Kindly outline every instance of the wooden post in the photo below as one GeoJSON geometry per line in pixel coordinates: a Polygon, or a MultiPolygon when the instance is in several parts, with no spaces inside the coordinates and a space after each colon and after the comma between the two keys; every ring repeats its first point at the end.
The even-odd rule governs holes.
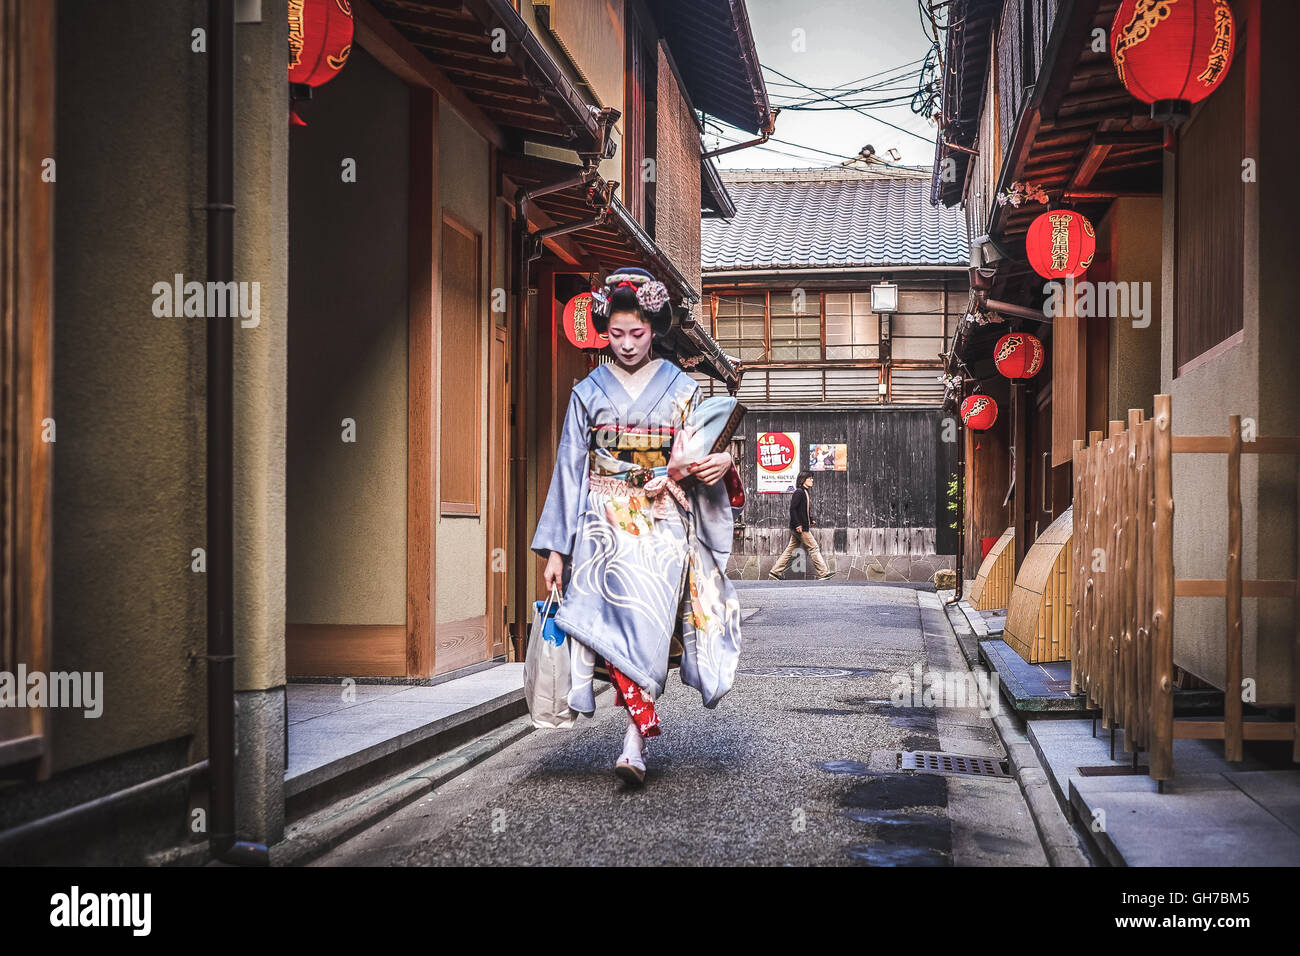
{"type": "Polygon", "coordinates": [[[1293,729],[1293,761],[1300,762],[1300,466],[1297,470],[1297,559],[1296,580],[1293,604],[1292,696],[1295,715],[1295,725],[1293,729]]]}
{"type": "Polygon", "coordinates": [[[1136,468],[1138,434],[1142,413],[1140,409],[1129,409],[1126,448],[1127,459],[1124,470],[1124,526],[1123,530],[1124,548],[1122,625],[1121,638],[1121,661],[1125,694],[1123,704],[1124,746],[1126,751],[1132,752],[1140,732],[1137,717],[1137,679],[1135,633],[1137,625],[1136,573],[1139,485],[1136,468]]]}
{"type": "Polygon", "coordinates": [[[1085,469],[1084,453],[1084,442],[1078,438],[1072,441],[1072,456],[1074,480],[1071,583],[1073,598],[1072,616],[1069,625],[1069,655],[1071,667],[1071,694],[1080,694],[1081,611],[1084,601],[1083,584],[1085,580],[1083,563],[1086,508],[1082,476],[1085,469]]]}
{"type": "Polygon", "coordinates": [[[1026,551],[1028,535],[1026,525],[1027,503],[1031,493],[1028,473],[1027,434],[1026,385],[1018,382],[1012,385],[1014,461],[1013,465],[1015,480],[1013,511],[1013,525],[1015,529],[1013,581],[1022,565],[1026,551]]]}
{"type": "Polygon", "coordinates": [[[1226,635],[1224,704],[1225,708],[1224,739],[1225,760],[1239,761],[1243,760],[1242,653],[1242,510],[1240,484],[1240,472],[1242,448],[1241,419],[1240,415],[1230,415],[1229,420],[1228,481],[1228,547],[1226,571],[1226,635]]]}
{"type": "MultiPolygon", "coordinates": [[[[1088,446],[1091,451],[1091,459],[1092,505],[1087,519],[1092,523],[1092,533],[1088,537],[1088,553],[1083,555],[1084,561],[1088,562],[1088,700],[1094,706],[1100,706],[1105,686],[1104,672],[1101,655],[1100,589],[1101,585],[1093,568],[1096,564],[1096,551],[1105,539],[1101,512],[1105,494],[1105,449],[1101,445],[1101,431],[1088,432],[1088,446]]],[[[1111,726],[1102,714],[1101,727],[1111,726]]]]}
{"type": "Polygon", "coordinates": [[[1154,581],[1153,594],[1152,691],[1151,738],[1149,764],[1151,778],[1161,781],[1173,776],[1173,654],[1174,590],[1173,535],[1174,503],[1172,489],[1172,440],[1171,397],[1165,393],[1154,397],[1154,417],[1155,527],[1153,555],[1154,581]]]}

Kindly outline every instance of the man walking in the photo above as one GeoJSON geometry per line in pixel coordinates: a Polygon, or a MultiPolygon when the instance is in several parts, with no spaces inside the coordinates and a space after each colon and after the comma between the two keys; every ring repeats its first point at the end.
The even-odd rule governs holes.
{"type": "Polygon", "coordinates": [[[790,505],[790,524],[791,533],[789,544],[769,573],[770,578],[778,580],[799,547],[806,549],[812,562],[817,580],[822,580],[833,576],[833,572],[829,571],[820,553],[820,549],[810,530],[814,522],[811,512],[810,490],[814,481],[813,475],[807,471],[799,473],[790,505]]]}

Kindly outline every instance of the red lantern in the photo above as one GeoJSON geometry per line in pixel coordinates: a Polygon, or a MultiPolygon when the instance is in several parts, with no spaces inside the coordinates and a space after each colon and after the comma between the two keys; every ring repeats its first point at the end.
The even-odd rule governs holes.
{"type": "Polygon", "coordinates": [[[992,397],[981,394],[972,394],[963,401],[960,411],[963,423],[972,430],[985,431],[992,427],[997,420],[997,405],[992,397]]]}
{"type": "Polygon", "coordinates": [[[349,55],[353,37],[353,22],[350,0],[288,0],[289,38],[289,82],[314,87],[322,85],[335,77],[344,65],[349,55]]]}
{"type": "Polygon", "coordinates": [[[1118,76],[1130,94],[1152,106],[1151,118],[1175,125],[1188,117],[1191,105],[1205,98],[1220,85],[1230,69],[1235,43],[1235,22],[1227,0],[1121,0],[1110,31],[1111,53],[1118,76]]]}
{"type": "Polygon", "coordinates": [[[997,341],[994,352],[994,362],[999,372],[1008,379],[1032,378],[1040,371],[1044,363],[1045,351],[1043,343],[1036,337],[1022,331],[1005,335],[997,341]]]}
{"type": "Polygon", "coordinates": [[[592,294],[587,292],[576,296],[566,304],[563,315],[563,326],[565,334],[570,343],[580,349],[601,349],[609,344],[609,339],[597,331],[592,318],[592,294]]]}
{"type": "MultiPolygon", "coordinates": [[[[353,36],[353,22],[350,0],[288,0],[289,42],[289,83],[315,88],[334,78],[343,67],[349,55],[353,36]]],[[[290,125],[306,126],[291,104],[294,99],[310,98],[309,94],[300,98],[291,95],[290,125]]]]}
{"type": "Polygon", "coordinates": [[[1030,226],[1026,236],[1026,250],[1029,261],[1036,272],[1045,278],[1052,279],[1076,278],[1084,273],[1091,263],[1095,254],[1096,242],[1093,226],[1087,218],[1072,210],[1062,209],[1046,212],[1038,216],[1030,226]]]}

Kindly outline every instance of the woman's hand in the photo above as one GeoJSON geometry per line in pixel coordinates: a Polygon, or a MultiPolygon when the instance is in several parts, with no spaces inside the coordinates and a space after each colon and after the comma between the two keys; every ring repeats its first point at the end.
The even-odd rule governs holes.
{"type": "Polygon", "coordinates": [[[701,460],[690,465],[688,472],[704,484],[710,486],[715,484],[723,478],[732,465],[733,460],[729,452],[719,452],[708,456],[701,460]]]}
{"type": "Polygon", "coordinates": [[[544,571],[544,582],[548,590],[561,588],[563,573],[563,556],[557,552],[551,551],[547,560],[544,571]]]}

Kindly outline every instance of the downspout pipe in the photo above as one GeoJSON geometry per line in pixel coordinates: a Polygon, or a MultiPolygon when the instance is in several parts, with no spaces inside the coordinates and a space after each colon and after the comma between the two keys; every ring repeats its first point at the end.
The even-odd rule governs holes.
{"type": "MultiPolygon", "coordinates": [[[[965,513],[966,429],[959,410],[957,417],[958,458],[957,463],[957,521],[958,543],[955,572],[956,580],[954,597],[944,605],[953,606],[962,601],[964,590],[963,569],[966,533],[965,513]]],[[[964,391],[964,385],[958,397],[959,409],[964,391]]]]}
{"type": "MultiPolygon", "coordinates": [[[[224,862],[266,865],[269,861],[268,847],[236,839],[235,712],[233,612],[233,324],[237,317],[218,318],[209,316],[207,330],[207,445],[206,507],[208,560],[207,581],[207,698],[209,785],[209,845],[213,857],[224,862]]],[[[235,0],[209,0],[207,172],[207,269],[209,282],[231,282],[234,270],[234,212],[235,0]]]]}
{"type": "Polygon", "coordinates": [[[773,134],[776,119],[780,111],[780,107],[772,110],[765,125],[760,132],[760,136],[753,140],[735,144],[703,153],[700,159],[705,160],[732,152],[765,144],[773,134]]]}

